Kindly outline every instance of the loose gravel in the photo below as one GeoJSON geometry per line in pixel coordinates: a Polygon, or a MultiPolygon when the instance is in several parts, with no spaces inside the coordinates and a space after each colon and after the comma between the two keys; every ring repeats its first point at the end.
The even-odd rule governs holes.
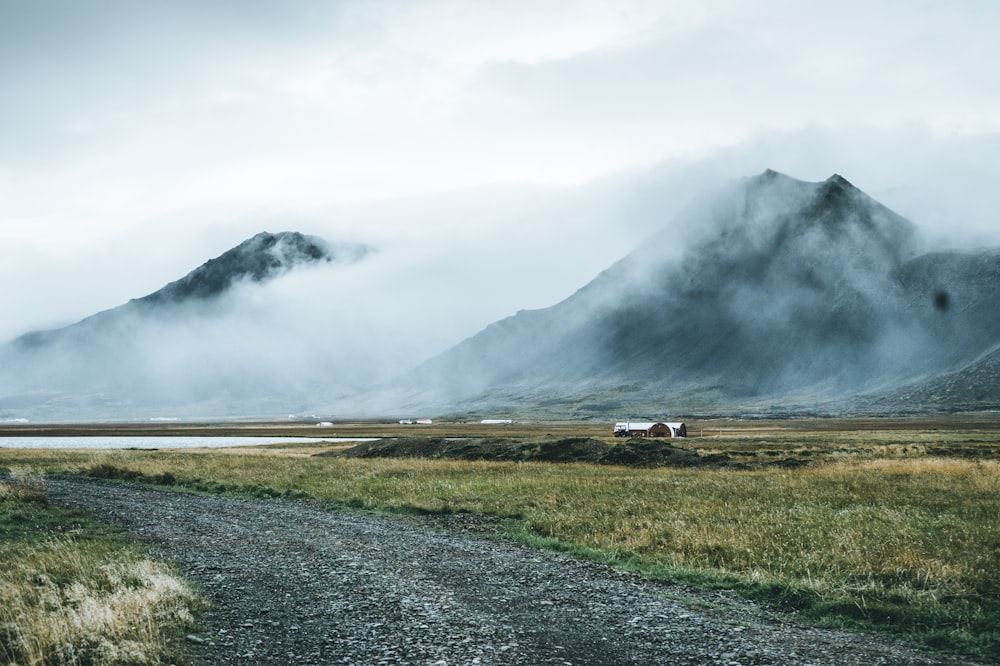
{"type": "Polygon", "coordinates": [[[416,523],[412,520],[330,510],[318,502],[246,499],[194,495],[165,489],[87,479],[53,478],[46,485],[52,503],[91,510],[102,520],[123,526],[151,545],[156,556],[176,562],[188,578],[200,585],[212,604],[198,633],[188,636],[194,664],[421,664],[443,666],[463,664],[532,665],[662,664],[779,665],[968,664],[968,660],[920,653],[906,644],[880,637],[810,628],[772,614],[746,601],[723,594],[657,584],[596,564],[537,551],[490,535],[476,520],[416,523]]]}

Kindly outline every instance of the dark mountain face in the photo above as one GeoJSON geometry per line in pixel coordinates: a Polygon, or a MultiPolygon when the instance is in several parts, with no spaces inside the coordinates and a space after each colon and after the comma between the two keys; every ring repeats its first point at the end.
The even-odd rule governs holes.
{"type": "Polygon", "coordinates": [[[985,351],[1000,343],[1000,250],[982,250],[975,252],[932,252],[916,258],[904,264],[896,274],[906,299],[907,312],[915,314],[921,328],[937,345],[935,351],[949,366],[971,362],[985,351]]]}
{"type": "Polygon", "coordinates": [[[271,396],[280,395],[291,403],[280,408],[300,408],[303,397],[321,384],[322,363],[304,345],[288,345],[283,336],[294,329],[294,322],[267,320],[267,310],[247,310],[253,294],[290,272],[321,266],[351,264],[364,258],[371,250],[361,245],[332,245],[323,240],[296,232],[270,233],[260,233],[151,294],[97,314],[62,329],[27,334],[0,348],[0,415],[6,410],[56,415],[60,418],[99,418],[191,404],[215,414],[252,412],[256,403],[277,408],[271,396]]]}
{"type": "Polygon", "coordinates": [[[206,262],[179,280],[170,283],[153,293],[130,301],[124,305],[92,316],[66,328],[49,331],[32,332],[19,337],[12,343],[16,349],[27,350],[74,337],[93,337],[99,328],[120,329],[125,316],[138,314],[149,317],[170,316],[174,308],[181,306],[211,305],[240,282],[263,283],[302,266],[327,263],[352,263],[361,259],[372,250],[366,246],[347,244],[332,246],[322,239],[297,232],[261,232],[219,256],[206,262]]]}
{"type": "Polygon", "coordinates": [[[363,257],[369,250],[363,246],[344,246],[334,249],[322,239],[295,232],[272,233],[262,232],[221,255],[207,262],[181,279],[171,283],[154,293],[134,301],[141,304],[152,305],[181,302],[192,299],[208,299],[222,294],[236,282],[242,280],[261,282],[273,278],[298,266],[312,263],[340,261],[355,261],[363,257]]]}
{"type": "MultiPolygon", "coordinates": [[[[727,208],[717,209],[706,223],[703,238],[695,243],[680,263],[633,276],[627,290],[604,317],[605,335],[595,351],[601,360],[626,361],[619,374],[650,379],[660,376],[675,382],[709,370],[735,395],[752,395],[825,382],[854,383],[859,366],[882,363],[880,341],[900,325],[892,304],[898,290],[891,274],[914,252],[915,240],[911,224],[882,207],[838,176],[818,184],[807,184],[770,172],[745,182],[727,208]]],[[[640,251],[653,252],[665,239],[660,236],[640,251]]]]}
{"type": "Polygon", "coordinates": [[[1000,340],[997,254],[941,254],[917,256],[918,240],[914,226],[836,175],[821,183],[807,183],[771,171],[740,182],[683,216],[681,228],[692,230],[684,240],[665,230],[566,300],[550,309],[522,313],[497,323],[425,365],[413,375],[414,395],[443,396],[442,401],[488,406],[544,399],[567,405],[591,402],[611,406],[669,401],[676,406],[720,407],[765,402],[796,404],[896,386],[907,379],[940,372],[973,359],[1000,340]]]}

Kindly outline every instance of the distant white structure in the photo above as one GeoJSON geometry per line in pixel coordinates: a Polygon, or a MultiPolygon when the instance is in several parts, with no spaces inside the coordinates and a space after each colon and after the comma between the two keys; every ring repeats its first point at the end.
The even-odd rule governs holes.
{"type": "Polygon", "coordinates": [[[399,419],[399,424],[404,425],[412,425],[414,420],[410,419],[401,419],[400,421],[399,419]]]}
{"type": "Polygon", "coordinates": [[[511,419],[484,419],[479,423],[487,425],[508,425],[516,423],[511,419]]]}
{"type": "Polygon", "coordinates": [[[419,424],[424,425],[428,425],[433,423],[432,419],[428,418],[419,418],[415,420],[416,424],[419,424]]]}
{"type": "Polygon", "coordinates": [[[686,437],[687,433],[686,425],[682,422],[617,422],[614,427],[614,437],[686,437]]]}
{"type": "Polygon", "coordinates": [[[328,421],[321,421],[323,422],[319,422],[315,425],[318,427],[328,427],[333,426],[333,423],[328,421]]]}
{"type": "Polygon", "coordinates": [[[428,418],[419,418],[415,419],[401,419],[398,424],[405,425],[419,424],[422,425],[428,425],[433,423],[432,419],[428,418]]]}

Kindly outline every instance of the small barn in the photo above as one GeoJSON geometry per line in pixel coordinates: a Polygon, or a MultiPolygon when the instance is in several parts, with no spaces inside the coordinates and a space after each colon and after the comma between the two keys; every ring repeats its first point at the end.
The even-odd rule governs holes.
{"type": "Polygon", "coordinates": [[[686,425],[682,422],[617,422],[614,428],[614,437],[686,437],[687,432],[686,425]]]}

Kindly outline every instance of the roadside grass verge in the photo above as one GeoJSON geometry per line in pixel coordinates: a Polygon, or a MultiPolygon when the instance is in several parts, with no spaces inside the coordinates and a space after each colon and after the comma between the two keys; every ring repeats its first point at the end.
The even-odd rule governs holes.
{"type": "Polygon", "coordinates": [[[194,490],[266,496],[307,496],[347,506],[410,513],[472,513],[500,517],[510,535],[539,547],[561,550],[639,572],[653,579],[727,589],[795,611],[818,625],[884,631],[910,637],[932,648],[965,654],[994,663],[1000,658],[1000,461],[937,457],[918,449],[890,449],[883,456],[868,453],[858,456],[832,457],[820,463],[786,469],[750,470],[683,468],[640,469],[573,464],[469,462],[411,459],[297,458],[212,452],[154,451],[0,453],[0,464],[6,457],[47,469],[156,482],[194,490]]]}
{"type": "Polygon", "coordinates": [[[114,529],[91,520],[85,512],[57,509],[46,502],[43,480],[38,477],[15,471],[0,478],[0,664],[68,664],[113,665],[169,663],[183,656],[180,638],[194,623],[194,613],[204,606],[195,591],[164,564],[149,558],[114,529]]]}

